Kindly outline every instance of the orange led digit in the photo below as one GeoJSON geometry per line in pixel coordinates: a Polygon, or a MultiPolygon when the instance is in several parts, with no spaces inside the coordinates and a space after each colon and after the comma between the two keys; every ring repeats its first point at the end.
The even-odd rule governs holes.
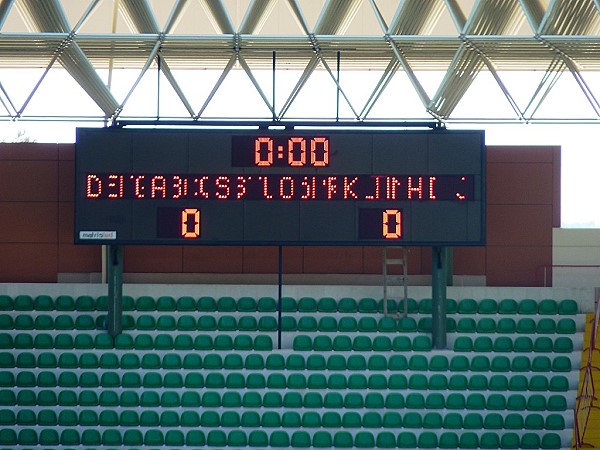
{"type": "Polygon", "coordinates": [[[184,238],[196,238],[200,236],[200,211],[195,208],[187,208],[181,211],[181,236],[184,238]]]}
{"type": "Polygon", "coordinates": [[[306,165],[306,142],[304,138],[300,137],[291,137],[288,142],[288,162],[291,167],[300,167],[306,165]]]}
{"type": "Polygon", "coordinates": [[[273,140],[268,137],[258,137],[255,141],[255,146],[254,151],[255,157],[254,161],[257,166],[271,166],[273,163],[273,140]]]}
{"type": "Polygon", "coordinates": [[[402,237],[401,215],[401,211],[397,209],[387,209],[382,213],[383,223],[382,230],[382,234],[385,239],[398,239],[402,237]]]}
{"type": "Polygon", "coordinates": [[[311,165],[315,167],[325,167],[329,165],[329,139],[324,137],[316,137],[311,140],[311,165]]]}

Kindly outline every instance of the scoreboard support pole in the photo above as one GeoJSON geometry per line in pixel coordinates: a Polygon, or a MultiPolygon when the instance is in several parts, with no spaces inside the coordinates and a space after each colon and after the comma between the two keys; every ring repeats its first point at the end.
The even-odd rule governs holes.
{"type": "Polygon", "coordinates": [[[109,334],[114,337],[122,332],[122,298],[123,276],[123,253],[122,246],[118,245],[108,245],[108,304],[107,327],[109,334]]]}
{"type": "Polygon", "coordinates": [[[448,261],[448,248],[436,246],[432,248],[432,339],[433,347],[437,349],[445,349],[447,345],[447,338],[446,334],[447,328],[446,318],[447,314],[447,301],[446,297],[448,261]]]}

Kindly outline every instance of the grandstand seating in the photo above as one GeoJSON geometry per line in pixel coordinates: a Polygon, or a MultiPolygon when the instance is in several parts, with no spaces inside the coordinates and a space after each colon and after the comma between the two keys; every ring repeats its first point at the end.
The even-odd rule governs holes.
{"type": "Polygon", "coordinates": [[[0,448],[155,448],[160,447],[249,448],[570,448],[584,319],[573,300],[462,299],[449,301],[448,350],[432,349],[430,330],[431,299],[410,300],[408,317],[398,320],[382,316],[382,302],[371,298],[283,298],[282,348],[278,351],[277,304],[273,298],[231,297],[124,297],[124,333],[113,339],[104,331],[107,297],[4,296],[0,297],[0,448]]]}

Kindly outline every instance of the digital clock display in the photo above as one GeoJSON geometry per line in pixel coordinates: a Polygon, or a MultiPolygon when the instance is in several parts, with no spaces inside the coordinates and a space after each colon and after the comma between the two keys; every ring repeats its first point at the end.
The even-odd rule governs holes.
{"type": "Polygon", "coordinates": [[[483,245],[485,241],[485,157],[483,131],[404,131],[328,130],[293,132],[282,130],[261,131],[100,129],[78,129],[76,163],[75,243],[239,245],[483,245]]]}

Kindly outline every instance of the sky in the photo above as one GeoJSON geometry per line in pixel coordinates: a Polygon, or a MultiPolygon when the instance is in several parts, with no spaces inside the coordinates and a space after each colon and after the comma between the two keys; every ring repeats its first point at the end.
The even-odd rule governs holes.
{"type": "MultiPolygon", "coordinates": [[[[497,124],[485,123],[492,119],[517,117],[506,98],[489,73],[482,71],[454,111],[448,129],[485,129],[487,145],[561,145],[561,227],[566,228],[600,228],[600,120],[572,76],[568,73],[561,76],[533,118],[551,123],[523,123],[497,124]],[[556,123],[556,118],[574,123],[556,123]]],[[[37,142],[75,143],[75,129],[79,126],[103,126],[101,111],[63,69],[50,71],[27,105],[22,121],[0,120],[0,143],[27,140],[37,142]],[[60,121],[39,120],[44,116],[62,116],[60,121]]],[[[204,112],[202,117],[235,118],[269,118],[270,112],[243,71],[232,71],[204,112]]],[[[287,113],[286,119],[301,118],[335,119],[338,114],[341,119],[353,119],[352,109],[341,99],[338,106],[335,86],[326,71],[318,71],[313,74],[287,113]]],[[[157,88],[159,78],[156,71],[148,71],[125,104],[121,118],[148,117],[186,117],[187,113],[164,78],[160,82],[160,95],[157,88]]],[[[404,73],[398,72],[371,111],[368,118],[431,119],[404,73]]],[[[216,71],[179,71],[175,76],[195,110],[200,110],[220,73],[216,71]]],[[[23,105],[41,75],[41,70],[0,69],[0,81],[18,110],[23,105]]],[[[339,81],[355,110],[359,113],[380,76],[377,71],[343,72],[339,81]]],[[[520,109],[524,109],[543,76],[541,72],[507,72],[499,74],[520,109]]],[[[131,70],[114,71],[110,80],[112,93],[119,102],[126,98],[139,73],[131,70]]],[[[280,109],[296,82],[300,72],[280,71],[276,79],[275,111],[280,109]]],[[[421,72],[417,76],[428,94],[432,97],[445,73],[439,72],[421,72]]],[[[271,71],[254,71],[255,75],[267,97],[272,101],[273,81],[271,71]]],[[[587,72],[584,77],[595,97],[600,100],[600,72],[587,72]]],[[[108,71],[98,71],[108,85],[108,71]]],[[[0,116],[7,114],[0,104],[0,116]]]]}

